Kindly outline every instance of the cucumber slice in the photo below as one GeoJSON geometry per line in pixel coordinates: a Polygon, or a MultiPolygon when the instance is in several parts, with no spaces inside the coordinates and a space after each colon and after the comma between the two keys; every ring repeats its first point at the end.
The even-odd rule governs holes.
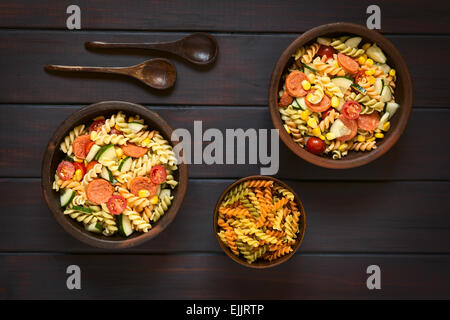
{"type": "Polygon", "coordinates": [[[362,40],[362,38],[360,37],[352,37],[345,41],[345,45],[348,47],[353,48],[357,48],[360,43],[362,40]]]}
{"type": "Polygon", "coordinates": [[[384,85],[384,80],[381,78],[377,78],[374,85],[374,90],[375,88],[376,93],[380,95],[383,89],[384,85]]]}
{"type": "Polygon", "coordinates": [[[114,182],[114,177],[112,173],[107,167],[103,166],[102,169],[100,176],[104,179],[112,183],[114,182]]]}
{"type": "Polygon", "coordinates": [[[345,43],[346,40],[350,38],[350,36],[342,36],[338,38],[341,42],[345,43]]]}
{"type": "Polygon", "coordinates": [[[331,80],[335,85],[339,87],[342,93],[345,93],[350,87],[353,83],[353,79],[351,79],[347,77],[336,77],[331,80]]]}
{"type": "Polygon", "coordinates": [[[128,123],[128,127],[133,133],[137,133],[138,132],[144,128],[144,125],[140,123],[136,122],[130,122],[132,123],[128,123]]]}
{"type": "Polygon", "coordinates": [[[87,156],[86,155],[86,160],[87,162],[91,162],[93,160],[97,153],[101,148],[101,147],[96,144],[94,144],[91,148],[87,156]]]}
{"type": "Polygon", "coordinates": [[[306,110],[307,108],[305,101],[305,97],[302,97],[294,99],[296,100],[299,106],[302,110],[306,110]]]}
{"type": "Polygon", "coordinates": [[[366,94],[366,92],[365,88],[356,83],[352,83],[352,85],[351,85],[354,89],[362,94],[366,94]]]}
{"type": "Polygon", "coordinates": [[[68,205],[72,201],[75,196],[76,192],[70,189],[66,189],[61,193],[60,198],[60,203],[62,207],[64,207],[68,205]]]}
{"type": "Polygon", "coordinates": [[[389,65],[385,64],[375,63],[375,64],[379,69],[383,71],[387,74],[388,74],[391,69],[391,67],[389,65]]]}
{"type": "Polygon", "coordinates": [[[330,132],[333,133],[336,138],[343,137],[341,136],[349,135],[351,132],[351,130],[346,127],[343,122],[339,119],[337,119],[332,125],[330,129],[330,132]]]}
{"type": "Polygon", "coordinates": [[[400,105],[394,102],[387,102],[386,105],[385,111],[390,114],[389,119],[396,113],[396,111],[399,109],[400,105]]]}
{"type": "Polygon", "coordinates": [[[122,214],[117,216],[117,222],[119,230],[119,233],[123,236],[127,237],[131,235],[133,232],[132,226],[130,221],[128,217],[122,214]]]}
{"type": "Polygon", "coordinates": [[[372,46],[367,49],[366,53],[368,57],[372,59],[376,62],[383,64],[385,64],[387,59],[382,50],[375,44],[372,45],[372,46]]]}
{"type": "Polygon", "coordinates": [[[389,112],[385,112],[381,118],[379,124],[377,128],[381,130],[382,130],[385,123],[389,120],[390,116],[389,112]]]}
{"type": "Polygon", "coordinates": [[[330,38],[322,37],[318,37],[317,40],[318,43],[322,45],[329,46],[330,46],[331,42],[331,39],[330,38]]]}
{"type": "Polygon", "coordinates": [[[78,211],[86,213],[92,213],[93,211],[92,209],[80,206],[75,206],[71,209],[78,211]]]}
{"type": "Polygon", "coordinates": [[[96,153],[95,160],[99,161],[102,160],[109,161],[113,161],[117,160],[116,154],[115,151],[113,143],[108,145],[104,146],[96,153]]]}
{"type": "Polygon", "coordinates": [[[302,64],[305,69],[306,72],[306,68],[307,69],[312,72],[314,72],[314,73],[318,71],[314,68],[306,64],[302,63],[302,64]]]}
{"type": "Polygon", "coordinates": [[[300,107],[298,104],[297,100],[295,99],[294,98],[291,104],[294,109],[299,109],[300,107]]]}
{"type": "Polygon", "coordinates": [[[96,222],[85,226],[85,229],[90,232],[97,233],[101,233],[103,231],[103,227],[100,223],[96,222]]]}
{"type": "Polygon", "coordinates": [[[121,161],[119,165],[118,170],[121,172],[125,172],[130,170],[132,163],[132,158],[128,156],[122,160],[121,161]]]}
{"type": "Polygon", "coordinates": [[[382,89],[380,96],[380,101],[383,102],[387,102],[392,100],[392,94],[390,88],[388,86],[384,86],[382,89]]]}

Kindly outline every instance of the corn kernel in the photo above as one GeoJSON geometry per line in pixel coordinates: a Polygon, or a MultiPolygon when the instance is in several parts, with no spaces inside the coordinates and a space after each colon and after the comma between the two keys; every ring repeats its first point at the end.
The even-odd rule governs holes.
{"type": "Polygon", "coordinates": [[[315,128],[316,128],[318,124],[317,123],[316,119],[314,118],[309,118],[307,121],[308,126],[309,126],[314,129],[315,128]]]}
{"type": "Polygon", "coordinates": [[[359,61],[360,65],[364,65],[366,61],[366,57],[365,59],[364,56],[360,56],[358,59],[358,63],[359,61]]]}
{"type": "Polygon", "coordinates": [[[143,140],[142,143],[144,145],[148,145],[150,143],[151,139],[149,138],[147,138],[143,140]]]}
{"type": "Polygon", "coordinates": [[[139,189],[138,196],[142,198],[146,198],[150,196],[150,195],[149,191],[145,189],[141,189],[140,191],[139,189]]]}
{"type": "Polygon", "coordinates": [[[303,89],[307,91],[311,89],[311,83],[307,80],[303,80],[301,84],[302,84],[303,89]]]}
{"type": "Polygon", "coordinates": [[[320,135],[319,137],[321,140],[325,140],[326,139],[324,135],[320,135]]]}
{"type": "Polygon", "coordinates": [[[94,121],[101,120],[105,119],[104,116],[99,116],[93,119],[94,121]]]}
{"type": "Polygon", "coordinates": [[[326,134],[326,138],[329,140],[334,140],[336,138],[334,134],[331,132],[330,132],[326,134]]]}
{"type": "Polygon", "coordinates": [[[122,157],[123,153],[123,152],[122,148],[118,147],[116,149],[115,147],[115,152],[117,157],[120,158],[122,157]]]}
{"type": "Polygon", "coordinates": [[[368,81],[371,85],[375,84],[376,80],[377,79],[373,76],[369,76],[371,77],[368,77],[368,81]]]}
{"type": "Polygon", "coordinates": [[[383,131],[389,131],[390,127],[390,122],[389,121],[387,122],[383,125],[383,131]]]}
{"type": "MultiPolygon", "coordinates": [[[[370,43],[367,43],[363,45],[362,48],[363,50],[367,50],[371,45],[370,43]]],[[[363,55],[367,57],[367,55],[365,54],[363,55]]]]}
{"type": "Polygon", "coordinates": [[[375,74],[375,71],[372,69],[368,69],[370,70],[366,70],[365,73],[366,75],[371,76],[375,74]]]}
{"type": "Polygon", "coordinates": [[[334,65],[335,67],[339,67],[339,65],[337,61],[334,61],[334,65]]]}
{"type": "Polygon", "coordinates": [[[360,142],[364,142],[365,140],[365,136],[361,135],[360,134],[357,138],[357,141],[360,142]]]}
{"type": "Polygon", "coordinates": [[[114,127],[116,130],[121,131],[121,129],[117,123],[114,127]]]}
{"type": "Polygon", "coordinates": [[[128,120],[129,123],[134,122],[135,118],[134,120],[134,117],[130,116],[128,120]]]}
{"type": "Polygon", "coordinates": [[[81,181],[83,176],[82,171],[81,169],[77,169],[75,172],[74,177],[73,175],[73,180],[77,181],[81,181]]]}
{"type": "Polygon", "coordinates": [[[371,66],[375,63],[374,62],[373,60],[369,58],[369,59],[366,60],[366,65],[371,66]]]}
{"type": "Polygon", "coordinates": [[[152,197],[150,201],[151,203],[151,204],[155,205],[156,204],[159,202],[159,199],[157,195],[156,195],[152,197]]]}
{"type": "Polygon", "coordinates": [[[396,74],[396,70],[395,69],[391,69],[389,72],[390,75],[394,77],[396,74]]]}
{"type": "Polygon", "coordinates": [[[340,101],[338,97],[334,96],[333,96],[331,100],[331,106],[334,108],[338,108],[340,103],[340,101]]]}
{"type": "Polygon", "coordinates": [[[305,121],[308,121],[309,117],[310,114],[308,110],[304,110],[306,111],[302,111],[300,115],[300,118],[305,121]]]}
{"type": "Polygon", "coordinates": [[[315,83],[314,82],[316,79],[315,75],[313,73],[309,73],[307,77],[309,82],[311,83],[315,83]]]}
{"type": "Polygon", "coordinates": [[[347,150],[348,146],[348,145],[344,143],[345,144],[340,145],[338,149],[339,149],[339,151],[343,152],[347,150]]]}
{"type": "Polygon", "coordinates": [[[88,163],[85,159],[83,162],[85,167],[87,167],[88,163]]]}
{"type": "Polygon", "coordinates": [[[92,131],[90,134],[90,140],[94,141],[98,136],[97,132],[96,131],[92,131]]]}
{"type": "Polygon", "coordinates": [[[372,138],[367,139],[367,142],[371,142],[375,140],[377,138],[373,137],[370,137],[372,138]]]}
{"type": "Polygon", "coordinates": [[[284,126],[284,127],[287,133],[290,134],[291,132],[289,128],[285,123],[284,126]]]}
{"type": "Polygon", "coordinates": [[[377,133],[376,132],[375,137],[380,139],[384,138],[384,134],[382,133],[377,133]]]}
{"type": "Polygon", "coordinates": [[[319,137],[321,135],[321,131],[319,127],[317,127],[312,130],[313,135],[319,137]]]}

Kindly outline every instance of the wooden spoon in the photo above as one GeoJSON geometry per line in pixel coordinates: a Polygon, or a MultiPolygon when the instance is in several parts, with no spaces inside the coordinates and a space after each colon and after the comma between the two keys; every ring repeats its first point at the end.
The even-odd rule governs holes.
{"type": "Polygon", "coordinates": [[[211,35],[204,33],[194,33],[176,41],[159,43],[110,43],[94,41],[85,43],[87,48],[122,48],[145,49],[149,49],[163,51],[172,53],[182,57],[192,63],[199,65],[208,65],[213,63],[217,57],[218,49],[218,45],[216,39],[211,35]]]}
{"type": "Polygon", "coordinates": [[[87,72],[109,73],[127,75],[136,78],[152,88],[163,90],[161,89],[167,89],[173,86],[176,80],[176,70],[173,64],[166,59],[158,58],[145,61],[140,64],[128,67],[95,67],[73,66],[51,65],[47,65],[43,68],[48,71],[64,71],[87,72]]]}

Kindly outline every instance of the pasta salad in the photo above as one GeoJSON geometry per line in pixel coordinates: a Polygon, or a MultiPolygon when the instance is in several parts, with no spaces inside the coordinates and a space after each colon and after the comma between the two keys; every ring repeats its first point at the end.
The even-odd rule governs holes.
{"type": "Polygon", "coordinates": [[[53,189],[60,192],[60,203],[64,210],[64,214],[84,225],[87,231],[108,236],[118,234],[126,238],[135,232],[148,232],[170,207],[173,199],[172,190],[179,184],[173,176],[177,169],[177,160],[170,144],[157,130],[151,130],[139,116],[127,116],[121,111],[108,118],[101,116],[94,119],[88,124],[82,124],[72,129],[60,145],[60,150],[65,153],[65,159],[59,163],[54,178],[53,189]]]}
{"type": "Polygon", "coordinates": [[[297,144],[314,154],[340,159],[352,151],[370,151],[377,148],[377,141],[384,138],[384,134],[390,129],[390,121],[400,106],[395,101],[394,92],[396,85],[396,70],[389,66],[384,52],[374,43],[365,43],[361,37],[346,35],[341,37],[333,38],[318,37],[312,44],[301,47],[292,56],[294,62],[283,75],[284,84],[279,92],[279,111],[285,129],[297,144]]]}
{"type": "Polygon", "coordinates": [[[219,229],[218,236],[225,246],[229,248],[234,255],[242,257],[250,264],[258,260],[273,261],[293,251],[293,246],[298,240],[299,228],[301,213],[295,201],[294,194],[271,180],[250,180],[239,184],[226,194],[219,208],[217,225],[219,229]]]}

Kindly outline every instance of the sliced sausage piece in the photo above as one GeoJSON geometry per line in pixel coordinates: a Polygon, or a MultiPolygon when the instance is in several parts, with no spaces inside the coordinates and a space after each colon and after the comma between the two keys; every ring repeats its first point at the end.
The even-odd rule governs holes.
{"type": "Polygon", "coordinates": [[[322,112],[327,111],[331,104],[331,100],[329,99],[327,95],[324,95],[321,101],[317,104],[312,104],[308,99],[308,98],[305,99],[305,103],[307,107],[307,108],[314,112],[322,112]]]}
{"type": "Polygon", "coordinates": [[[279,101],[279,107],[286,107],[290,105],[292,103],[293,99],[287,92],[288,91],[284,91],[284,92],[279,101]]]}
{"type": "Polygon", "coordinates": [[[145,190],[149,191],[149,198],[154,196],[155,195],[156,195],[158,189],[158,185],[153,183],[152,182],[150,178],[146,177],[137,177],[132,180],[131,181],[129,185],[130,192],[137,196],[139,196],[139,191],[141,190],[145,190]]]}
{"type": "Polygon", "coordinates": [[[342,141],[346,141],[350,140],[355,137],[357,133],[358,125],[356,120],[346,118],[344,115],[340,115],[340,117],[339,118],[348,129],[352,132],[348,135],[337,138],[337,140],[342,141]]]}
{"type": "Polygon", "coordinates": [[[380,117],[377,111],[375,111],[369,114],[360,114],[357,120],[358,127],[364,130],[371,131],[375,130],[378,126],[380,121],[380,117]]]}
{"type": "Polygon", "coordinates": [[[287,77],[285,82],[285,86],[287,91],[290,96],[295,97],[301,97],[306,95],[308,91],[304,90],[302,86],[302,82],[307,79],[307,77],[303,72],[295,70],[297,71],[292,71],[287,77]]]}
{"type": "Polygon", "coordinates": [[[94,204],[98,205],[107,202],[111,197],[114,191],[113,186],[107,181],[103,179],[95,179],[89,183],[86,188],[86,195],[88,200],[94,204]]]}
{"type": "Polygon", "coordinates": [[[85,159],[87,155],[86,152],[86,145],[90,143],[91,142],[90,137],[89,135],[84,135],[76,137],[73,143],[73,151],[76,157],[80,159],[85,159]]]}
{"type": "Polygon", "coordinates": [[[128,156],[135,158],[138,158],[143,156],[147,153],[148,149],[149,148],[141,147],[131,143],[128,143],[124,145],[123,144],[122,149],[123,153],[128,156]]]}
{"type": "Polygon", "coordinates": [[[341,67],[347,72],[352,74],[356,74],[359,70],[359,64],[353,59],[345,54],[339,53],[337,57],[338,62],[341,67]]]}

